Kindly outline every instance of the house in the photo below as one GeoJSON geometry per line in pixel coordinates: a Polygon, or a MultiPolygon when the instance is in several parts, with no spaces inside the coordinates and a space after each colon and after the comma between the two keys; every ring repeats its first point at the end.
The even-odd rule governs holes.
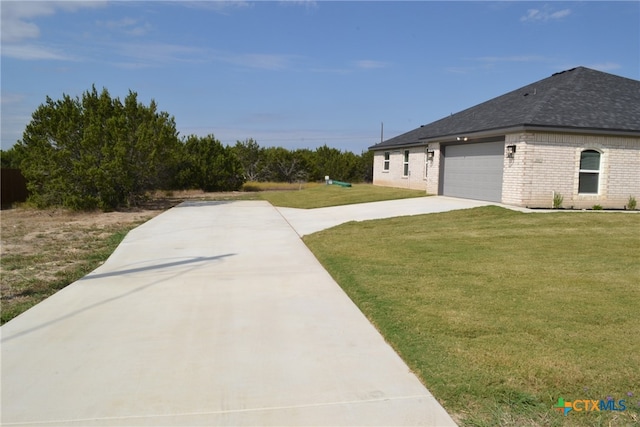
{"type": "Polygon", "coordinates": [[[576,67],[544,79],[380,143],[368,148],[374,152],[374,185],[420,189],[432,194],[491,201],[530,208],[553,208],[554,196],[564,199],[561,207],[583,209],[599,205],[605,208],[624,209],[631,196],[640,199],[640,81],[617,76],[583,67],[576,67]]]}

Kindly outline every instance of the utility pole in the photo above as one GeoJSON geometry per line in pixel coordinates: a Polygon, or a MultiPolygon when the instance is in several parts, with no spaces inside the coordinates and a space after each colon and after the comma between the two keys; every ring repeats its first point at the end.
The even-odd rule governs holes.
{"type": "Polygon", "coordinates": [[[381,122],[381,134],[380,141],[382,144],[383,140],[383,122],[381,122]]]}

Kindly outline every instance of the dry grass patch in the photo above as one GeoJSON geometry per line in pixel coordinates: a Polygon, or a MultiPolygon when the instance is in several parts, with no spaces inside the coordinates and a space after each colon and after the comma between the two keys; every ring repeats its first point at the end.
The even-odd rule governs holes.
{"type": "Polygon", "coordinates": [[[39,210],[23,208],[4,210],[0,213],[2,246],[0,254],[0,295],[2,307],[1,322],[6,322],[52,294],[96,268],[107,258],[124,237],[129,230],[158,214],[161,210],[145,210],[134,212],[89,212],[77,213],[64,210],[39,210]]]}

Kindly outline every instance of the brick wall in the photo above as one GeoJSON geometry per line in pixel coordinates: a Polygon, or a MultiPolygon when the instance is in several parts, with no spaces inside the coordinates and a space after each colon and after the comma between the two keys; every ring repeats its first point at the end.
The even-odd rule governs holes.
{"type": "Polygon", "coordinates": [[[373,184],[376,185],[403,188],[426,190],[426,175],[425,177],[426,155],[424,147],[417,147],[419,148],[389,150],[390,155],[389,168],[388,172],[383,170],[385,151],[376,151],[374,154],[374,167],[373,184]],[[404,151],[409,149],[409,173],[406,177],[404,174],[404,151]]]}
{"type": "MultiPolygon", "coordinates": [[[[640,203],[640,138],[542,132],[506,134],[505,145],[516,145],[516,152],[513,158],[504,158],[502,202],[506,204],[536,208],[552,208],[554,192],[563,196],[563,207],[579,209],[590,208],[597,204],[605,208],[622,209],[633,195],[640,203]],[[601,152],[599,193],[594,195],[578,194],[580,157],[582,150],[593,149],[601,152]]],[[[390,171],[383,171],[384,151],[374,152],[374,178],[372,182],[376,185],[426,190],[430,194],[438,194],[441,162],[440,143],[429,143],[429,150],[434,150],[434,159],[427,163],[425,146],[410,148],[409,176],[403,176],[404,149],[390,150],[390,171]]]]}
{"type": "Polygon", "coordinates": [[[580,209],[592,207],[597,204],[607,208],[623,209],[631,195],[640,200],[640,138],[535,132],[531,133],[510,134],[506,136],[506,144],[516,144],[516,153],[513,159],[505,159],[504,168],[503,203],[522,206],[552,208],[554,192],[563,196],[563,207],[580,209]],[[598,194],[578,194],[580,157],[582,150],[592,149],[601,152],[598,194]]]}
{"type": "Polygon", "coordinates": [[[432,160],[427,163],[427,170],[426,191],[428,194],[432,194],[437,195],[439,191],[439,184],[440,172],[441,158],[440,143],[429,143],[428,150],[434,151],[434,155],[432,160]]]}

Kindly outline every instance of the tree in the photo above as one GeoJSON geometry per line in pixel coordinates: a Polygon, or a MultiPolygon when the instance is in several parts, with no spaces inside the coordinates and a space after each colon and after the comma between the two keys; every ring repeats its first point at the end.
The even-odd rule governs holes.
{"type": "Polygon", "coordinates": [[[373,170],[373,152],[363,152],[360,156],[348,151],[343,152],[325,145],[314,150],[304,149],[289,150],[282,147],[275,147],[261,148],[254,140],[250,139],[243,142],[238,141],[233,148],[243,164],[245,171],[245,175],[249,180],[260,181],[268,181],[291,182],[300,180],[313,181],[323,181],[326,175],[335,179],[353,182],[371,182],[373,170]]]}
{"type": "Polygon", "coordinates": [[[358,180],[358,176],[357,172],[358,166],[358,159],[356,155],[351,152],[341,152],[340,150],[323,145],[322,147],[317,148],[315,152],[316,156],[316,167],[323,177],[328,175],[333,179],[348,181],[358,180]]]}
{"type": "Polygon", "coordinates": [[[270,147],[265,150],[265,157],[267,162],[268,180],[279,182],[291,182],[307,179],[307,172],[304,167],[304,159],[299,152],[293,152],[281,147],[270,147]]]}
{"type": "Polygon", "coordinates": [[[212,134],[201,138],[192,134],[186,140],[184,147],[185,157],[181,172],[184,187],[193,188],[198,188],[204,191],[226,191],[239,190],[244,182],[242,164],[231,147],[224,147],[212,134]]]}
{"type": "Polygon", "coordinates": [[[54,101],[49,97],[37,108],[17,145],[22,157],[21,168],[28,183],[32,201],[41,206],[60,205],[76,209],[90,209],[98,207],[107,211],[125,205],[136,205],[142,200],[146,191],[159,188],[169,183],[170,173],[174,166],[179,143],[174,119],[164,112],[158,112],[155,100],[148,107],[137,101],[137,93],[130,91],[123,104],[118,98],[112,99],[106,88],[99,93],[94,86],[80,97],[73,98],[65,94],[60,100],[54,101]]]}
{"type": "Polygon", "coordinates": [[[0,167],[5,168],[20,169],[21,158],[22,154],[18,146],[14,146],[7,150],[0,150],[0,167]]]}
{"type": "Polygon", "coordinates": [[[151,190],[171,187],[172,177],[175,172],[180,146],[174,118],[165,112],[158,112],[156,103],[153,99],[148,107],[137,102],[137,94],[130,92],[122,105],[118,99],[115,104],[120,113],[115,115],[109,122],[109,134],[113,135],[112,140],[116,143],[104,145],[103,151],[106,155],[105,169],[105,178],[111,181],[105,189],[116,189],[115,196],[120,200],[124,194],[128,204],[136,204],[139,197],[151,190]]]}
{"type": "Polygon", "coordinates": [[[299,171],[297,180],[313,181],[317,181],[323,179],[317,169],[316,164],[316,153],[310,149],[304,148],[306,149],[297,149],[292,152],[293,157],[297,159],[298,163],[298,167],[299,171]]]}
{"type": "Polygon", "coordinates": [[[242,165],[244,171],[245,177],[247,181],[260,181],[265,177],[266,171],[266,162],[264,149],[260,147],[256,141],[252,139],[248,139],[244,141],[237,141],[233,149],[234,152],[242,165]]]}
{"type": "Polygon", "coordinates": [[[373,182],[373,167],[374,155],[373,151],[367,151],[363,151],[359,158],[358,171],[358,175],[360,179],[364,182],[371,183],[373,182]]]}

